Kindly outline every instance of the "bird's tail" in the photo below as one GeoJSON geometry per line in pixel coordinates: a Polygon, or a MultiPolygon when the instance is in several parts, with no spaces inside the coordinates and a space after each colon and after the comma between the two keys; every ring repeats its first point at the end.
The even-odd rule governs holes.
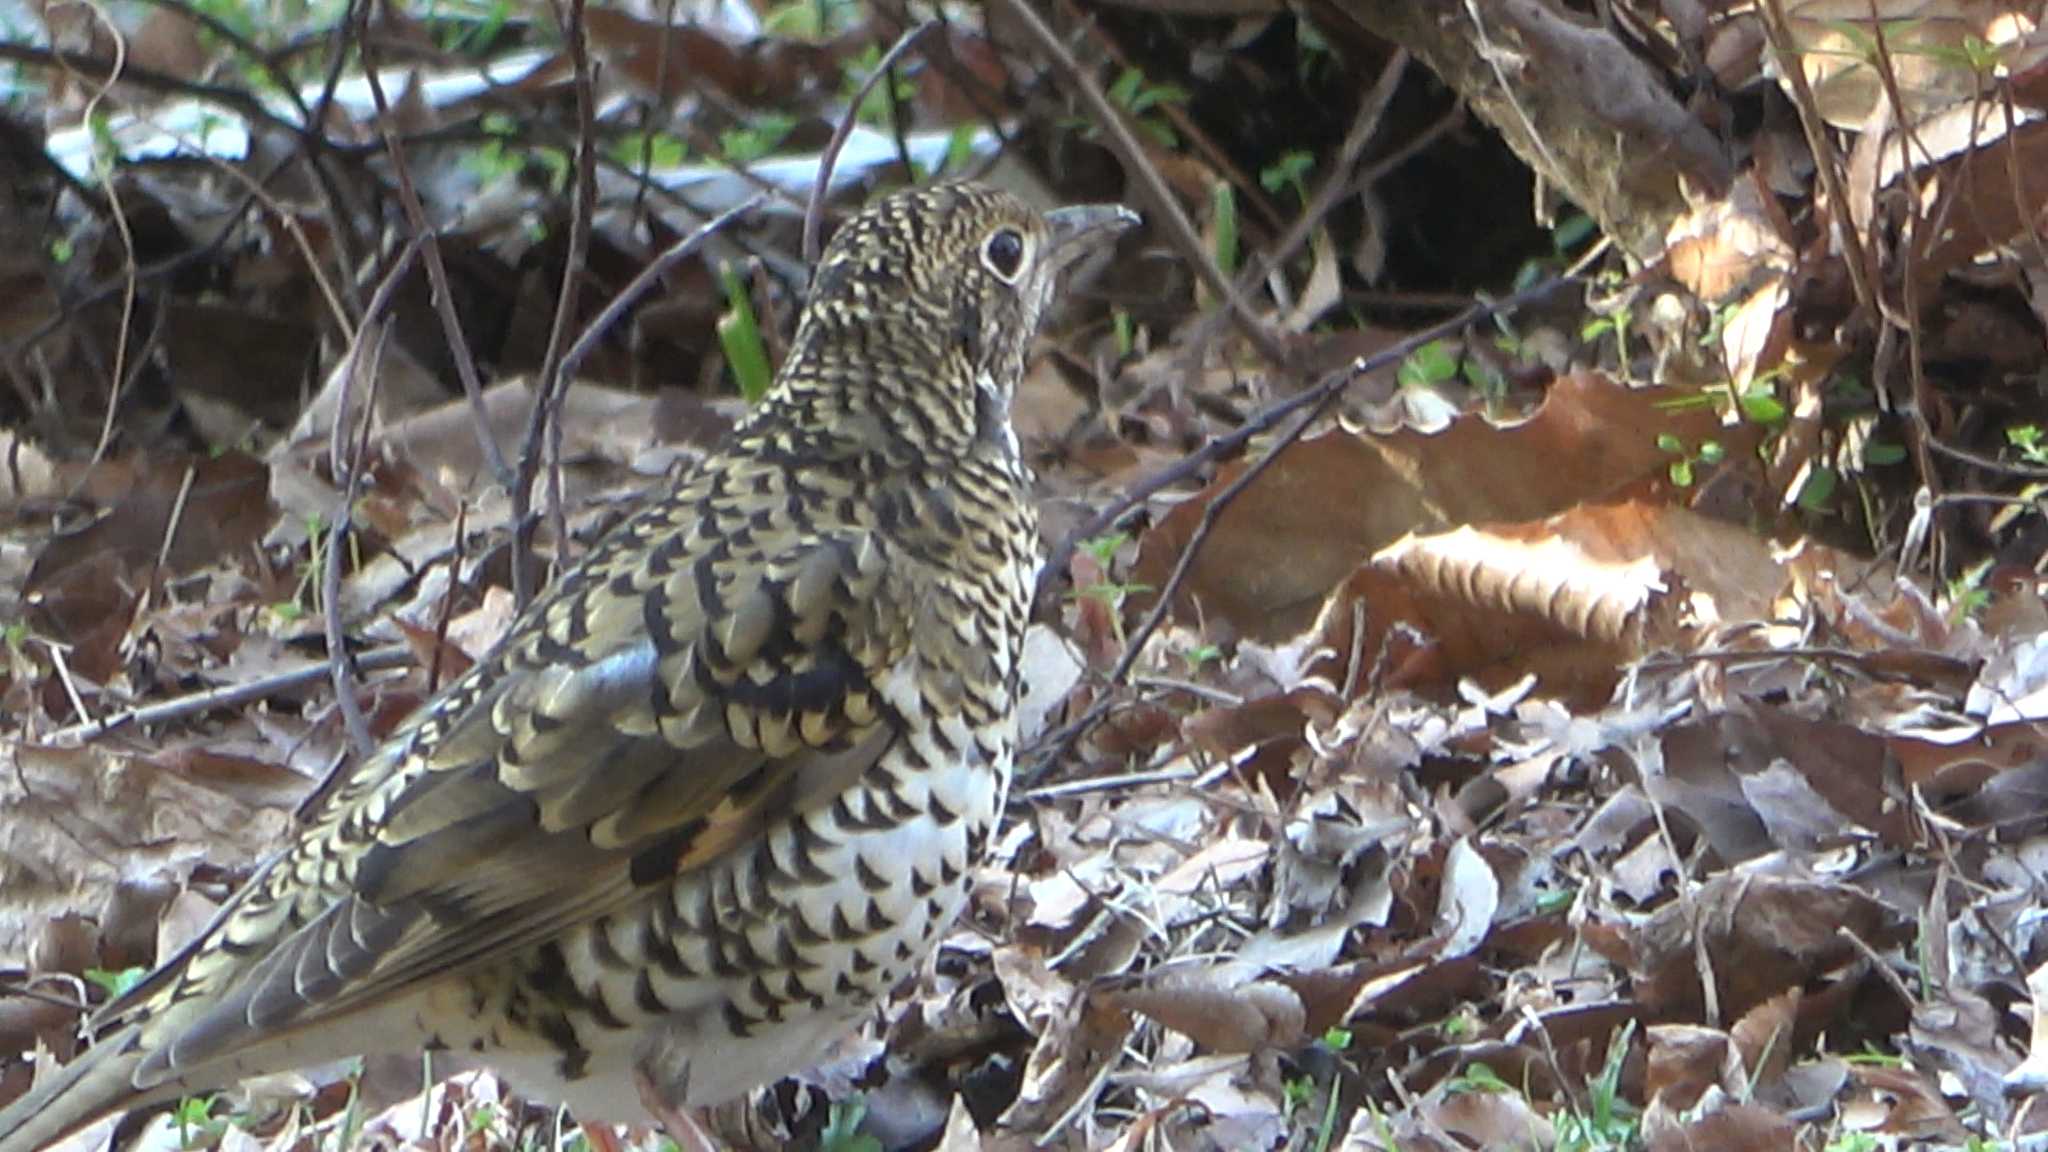
{"type": "Polygon", "coordinates": [[[171,1098],[180,1090],[173,1084],[146,1091],[137,1089],[134,1076],[144,1057],[140,1025],[130,1024],[99,1042],[76,1059],[42,1078],[29,1092],[0,1111],[0,1152],[35,1152],[110,1112],[171,1098]]]}

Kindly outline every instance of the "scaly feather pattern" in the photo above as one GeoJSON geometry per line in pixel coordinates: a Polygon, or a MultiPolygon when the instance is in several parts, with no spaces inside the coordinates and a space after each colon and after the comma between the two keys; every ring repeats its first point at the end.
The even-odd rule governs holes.
{"type": "Polygon", "coordinates": [[[586,1120],[661,1118],[729,1098],[804,1065],[917,965],[962,904],[970,870],[1002,808],[1015,749],[1019,660],[1037,548],[1027,472],[1008,422],[1009,401],[1061,267],[1136,219],[1117,206],[1037,211],[989,187],[955,184],[894,194],[847,222],[829,245],[777,382],[722,446],[636,510],[523,613],[498,648],[417,713],[323,797],[292,844],[264,864],[193,942],[99,1015],[94,1046],[0,1113],[0,1152],[29,1152],[100,1115],[220,1087],[251,1075],[373,1051],[451,1051],[471,1055],[586,1120]]]}

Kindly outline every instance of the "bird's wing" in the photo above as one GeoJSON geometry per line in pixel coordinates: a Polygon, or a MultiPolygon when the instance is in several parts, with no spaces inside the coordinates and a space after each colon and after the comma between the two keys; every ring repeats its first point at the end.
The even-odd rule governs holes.
{"type": "Polygon", "coordinates": [[[908,651],[909,612],[878,537],[851,527],[821,535],[792,520],[796,501],[761,498],[762,476],[638,514],[517,623],[504,644],[342,783],[292,846],[270,863],[184,954],[110,1012],[115,1021],[174,1017],[137,1077],[138,1086],[216,1061],[252,1043],[335,1018],[544,939],[624,905],[638,892],[733,850],[772,817],[829,800],[876,760],[897,731],[876,684],[908,651]]]}

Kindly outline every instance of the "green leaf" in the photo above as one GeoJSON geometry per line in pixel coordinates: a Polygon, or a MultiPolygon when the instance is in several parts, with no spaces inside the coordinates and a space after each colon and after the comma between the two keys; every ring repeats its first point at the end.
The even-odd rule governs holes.
{"type": "Polygon", "coordinates": [[[964,170],[972,159],[974,142],[977,130],[973,124],[963,123],[955,128],[949,136],[943,170],[954,173],[964,170]]]}
{"type": "Polygon", "coordinates": [[[1866,444],[1864,451],[1864,462],[1872,466],[1885,466],[1898,464],[1906,459],[1906,449],[1901,445],[1880,441],[1872,441],[1866,444]]]}
{"type": "Polygon", "coordinates": [[[857,1131],[865,1113],[865,1102],[863,1097],[857,1095],[848,1099],[831,1103],[827,1124],[819,1135],[818,1144],[819,1152],[883,1152],[883,1146],[877,1138],[857,1131]]]}
{"type": "Polygon", "coordinates": [[[1655,440],[1656,445],[1661,451],[1671,454],[1683,454],[1685,450],[1683,442],[1676,435],[1668,433],[1659,433],[1655,440]]]}
{"type": "Polygon", "coordinates": [[[1403,362],[1397,373],[1397,380],[1404,387],[1423,387],[1443,383],[1458,377],[1458,365],[1444,341],[1432,341],[1409,355],[1403,362]]]}
{"type": "Polygon", "coordinates": [[[1227,276],[1234,276],[1237,270],[1240,252],[1239,221],[1233,186],[1226,180],[1219,180],[1212,188],[1212,203],[1215,225],[1215,257],[1220,270],[1227,276]]]}
{"type": "Polygon", "coordinates": [[[793,129],[796,122],[792,116],[774,113],[759,115],[748,127],[728,129],[720,133],[720,148],[725,159],[734,165],[745,165],[771,155],[793,129]]]}
{"type": "Polygon", "coordinates": [[[1143,82],[1143,74],[1136,67],[1126,67],[1105,93],[1110,101],[1128,110],[1131,106],[1143,82]]]}
{"type": "Polygon", "coordinates": [[[1739,400],[1744,417],[1756,423],[1767,425],[1777,425],[1784,421],[1787,413],[1784,406],[1769,389],[1765,388],[1746,391],[1739,400]]]}
{"type": "Polygon", "coordinates": [[[1573,213],[1561,219],[1552,234],[1553,248],[1559,255],[1575,248],[1589,239],[1596,229],[1591,217],[1583,213],[1573,213]]]}
{"type": "Polygon", "coordinates": [[[772,377],[764,341],[746,284],[735,268],[727,263],[721,271],[728,299],[728,310],[716,325],[722,350],[740,393],[749,405],[757,403],[768,390],[772,377]]]}
{"type": "Polygon", "coordinates": [[[83,974],[90,983],[103,989],[110,999],[121,997],[134,988],[147,975],[148,969],[139,966],[118,970],[88,968],[83,974]]]}
{"type": "Polygon", "coordinates": [[[1270,193],[1277,194],[1284,189],[1294,185],[1298,189],[1302,180],[1314,165],[1314,155],[1306,151],[1290,151],[1285,153],[1273,164],[1261,171],[1260,180],[1262,187],[1270,193]]]}
{"type": "Polygon", "coordinates": [[[1820,466],[1812,469],[1802,485],[1797,502],[1802,509],[1815,512],[1827,510],[1838,484],[1838,475],[1832,467],[1820,466]]]}

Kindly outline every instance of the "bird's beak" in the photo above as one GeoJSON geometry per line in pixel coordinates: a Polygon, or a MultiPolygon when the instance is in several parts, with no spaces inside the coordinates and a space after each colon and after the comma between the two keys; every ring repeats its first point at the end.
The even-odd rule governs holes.
{"type": "Polygon", "coordinates": [[[1140,215],[1121,204],[1090,204],[1064,207],[1045,212],[1045,218],[1050,230],[1048,258],[1055,265],[1064,265],[1114,240],[1120,234],[1141,222],[1140,215]]]}

